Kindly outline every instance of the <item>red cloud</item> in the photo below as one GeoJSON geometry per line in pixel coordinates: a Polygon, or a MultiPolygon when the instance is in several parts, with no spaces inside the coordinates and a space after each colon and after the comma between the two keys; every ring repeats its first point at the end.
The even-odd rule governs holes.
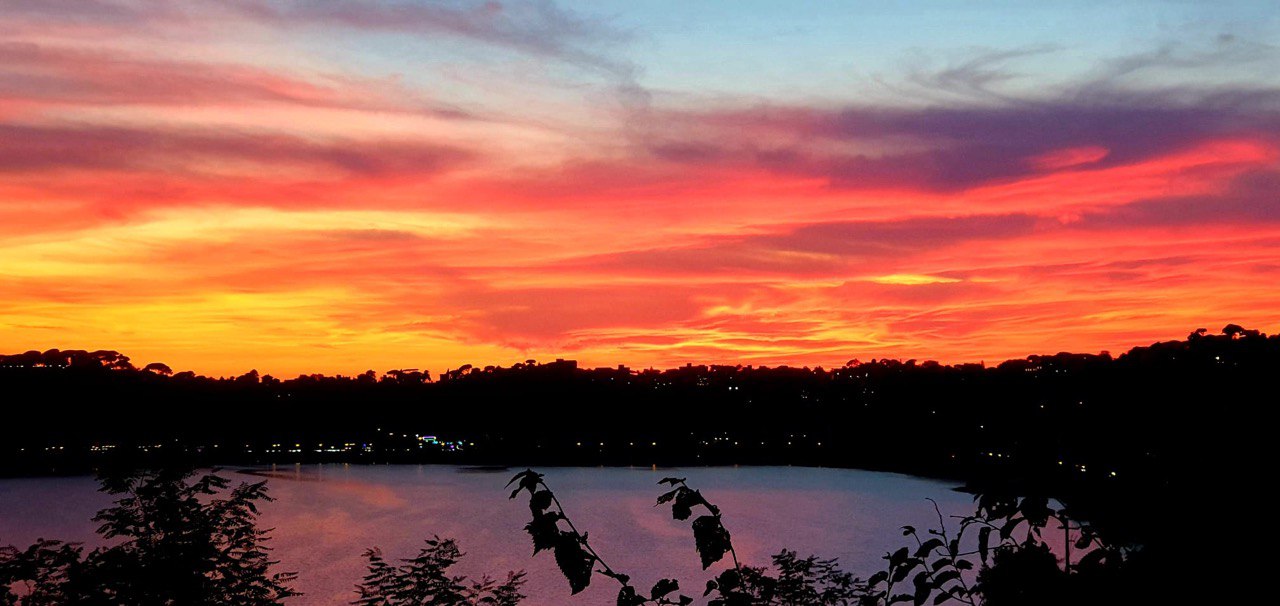
{"type": "Polygon", "coordinates": [[[1170,101],[1153,93],[1082,88],[1053,98],[981,105],[885,106],[683,100],[615,110],[556,79],[547,92],[489,76],[464,74],[482,87],[449,91],[450,78],[366,77],[315,66],[332,57],[310,54],[308,69],[284,69],[288,57],[252,62],[199,24],[231,24],[304,38],[337,31],[432,33],[521,56],[520,72],[550,62],[605,75],[611,86],[634,86],[632,66],[612,53],[613,30],[549,6],[489,8],[238,2],[212,7],[91,3],[5,7],[14,40],[0,49],[0,351],[90,343],[209,372],[242,372],[249,364],[279,373],[412,366],[442,368],[568,355],[589,364],[667,365],[687,362],[826,364],[884,356],[986,361],[1055,349],[1115,349],[1229,321],[1264,327],[1280,322],[1280,216],[1276,203],[1280,123],[1275,89],[1191,91],[1170,101]]]}

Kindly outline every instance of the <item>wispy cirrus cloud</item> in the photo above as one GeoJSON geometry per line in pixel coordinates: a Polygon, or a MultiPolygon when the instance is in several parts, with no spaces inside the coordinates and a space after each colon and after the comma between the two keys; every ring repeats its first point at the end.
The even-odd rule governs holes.
{"type": "Polygon", "coordinates": [[[509,3],[488,1],[424,2],[405,1],[373,3],[344,0],[327,0],[322,2],[257,0],[235,0],[226,4],[235,13],[247,19],[283,27],[323,27],[332,26],[362,30],[389,31],[428,35],[441,34],[465,38],[551,58],[603,71],[622,78],[633,79],[636,67],[631,62],[611,56],[608,50],[629,35],[601,19],[587,18],[569,11],[548,0],[509,3]]]}
{"type": "Polygon", "coordinates": [[[391,79],[358,78],[333,74],[306,77],[247,65],[147,57],[25,42],[0,44],[0,102],[35,110],[57,107],[98,107],[124,105],[182,107],[208,106],[233,108],[272,105],[375,111],[423,113],[434,117],[464,119],[470,117],[464,112],[426,98],[391,79]]]}
{"type": "Polygon", "coordinates": [[[235,172],[247,170],[259,173],[269,167],[294,167],[370,177],[410,173],[420,176],[431,175],[453,167],[473,156],[469,151],[424,142],[318,140],[286,135],[252,132],[158,130],[84,126],[36,126],[4,125],[0,128],[0,172],[20,172],[26,174],[38,171],[121,170],[173,172],[235,172]]]}
{"type": "Polygon", "coordinates": [[[906,108],[862,107],[749,107],[712,113],[696,110],[662,116],[649,125],[644,146],[655,158],[679,164],[735,164],[826,178],[835,186],[848,188],[925,187],[942,191],[958,191],[994,182],[1031,176],[1044,172],[1046,155],[1072,150],[1093,150],[1086,164],[1099,168],[1122,166],[1187,149],[1209,140],[1245,139],[1272,146],[1280,142],[1280,91],[1216,90],[1189,104],[1166,102],[1154,94],[1108,95],[1105,101],[1082,99],[1013,102],[994,106],[906,108]]]}

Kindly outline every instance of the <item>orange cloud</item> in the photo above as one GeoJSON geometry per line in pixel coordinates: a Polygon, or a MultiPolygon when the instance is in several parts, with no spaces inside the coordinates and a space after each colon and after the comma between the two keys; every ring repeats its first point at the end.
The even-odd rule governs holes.
{"type": "Polygon", "coordinates": [[[1276,90],[1215,90],[1172,101],[1130,90],[981,105],[875,106],[654,95],[645,101],[629,63],[613,55],[602,23],[576,21],[556,10],[530,15],[444,9],[285,11],[239,2],[235,7],[141,11],[104,3],[98,18],[64,20],[53,8],[33,8],[5,22],[14,39],[0,46],[0,306],[0,351],[50,348],[120,349],[136,358],[214,374],[344,372],[572,357],[589,364],[673,365],[689,361],[828,365],[875,357],[989,361],[1053,349],[1111,350],[1231,322],[1266,328],[1280,322],[1280,215],[1273,196],[1280,184],[1280,118],[1267,102],[1276,90]],[[379,32],[432,32],[521,58],[479,75],[445,61],[393,73],[378,55],[345,61],[314,38],[326,27],[379,32]],[[193,16],[243,26],[243,41],[193,27],[193,16]],[[580,89],[564,71],[589,73],[580,89]],[[272,51],[256,61],[246,47],[272,51]]]}

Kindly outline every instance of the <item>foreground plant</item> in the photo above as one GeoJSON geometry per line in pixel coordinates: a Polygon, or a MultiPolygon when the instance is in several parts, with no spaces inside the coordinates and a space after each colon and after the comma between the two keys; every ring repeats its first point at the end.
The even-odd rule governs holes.
{"type": "MultiPolygon", "coordinates": [[[[957,602],[971,606],[1050,605],[1077,603],[1086,599],[1101,601],[1116,597],[1115,582],[1133,549],[1105,544],[1092,527],[1072,519],[1064,510],[1051,507],[1048,498],[977,495],[977,511],[972,516],[953,516],[958,522],[953,535],[940,509],[932,499],[939,526],[921,533],[913,526],[903,526],[903,534],[915,543],[885,554],[886,568],[863,580],[839,569],[836,559],[802,558],[787,549],[772,557],[772,570],[740,564],[720,509],[682,478],[668,477],[658,482],[671,488],[658,497],[656,505],[670,504],[673,519],[684,521],[700,513],[691,523],[695,546],[704,570],[729,555],[733,565],[706,583],[703,595],[711,606],[891,606],[902,602],[919,606],[957,602]],[[1061,530],[1065,554],[1060,563],[1045,536],[1061,530]],[[1073,561],[1072,548],[1081,556],[1073,561]]],[[[541,474],[529,469],[512,477],[512,500],[527,490],[532,519],[525,528],[534,541],[534,553],[551,550],[574,595],[588,587],[595,573],[619,583],[618,606],[653,604],[689,605],[694,598],[678,593],[678,579],[662,578],[645,595],[630,583],[630,577],[610,567],[568,517],[541,474]]]]}
{"type": "MultiPolygon", "coordinates": [[[[772,577],[765,569],[740,565],[730,534],[724,525],[721,510],[705,498],[701,492],[690,487],[684,478],[667,477],[658,482],[671,488],[658,498],[656,505],[670,504],[673,519],[685,521],[700,513],[691,523],[695,548],[704,570],[728,556],[734,565],[707,582],[703,594],[712,606],[807,604],[826,606],[851,604],[861,586],[852,576],[839,570],[834,560],[820,560],[815,557],[798,558],[794,552],[784,551],[772,558],[778,574],[772,577]]],[[[532,519],[525,528],[532,538],[536,554],[544,550],[553,550],[559,568],[569,582],[572,594],[577,594],[589,586],[593,573],[609,578],[620,585],[616,603],[620,606],[636,606],[647,604],[687,606],[695,599],[679,592],[680,586],[678,579],[662,578],[645,593],[631,585],[630,576],[610,567],[568,517],[558,499],[544,481],[542,474],[527,470],[514,476],[507,486],[516,485],[510,496],[514,500],[521,492],[528,491],[532,519]]]]}
{"type": "Polygon", "coordinates": [[[388,563],[378,548],[365,551],[368,573],[357,587],[359,598],[351,603],[358,606],[415,606],[424,605],[449,606],[515,606],[526,597],[519,592],[525,581],[525,572],[509,572],[504,582],[500,583],[487,577],[473,581],[464,576],[450,576],[447,571],[464,556],[453,539],[442,539],[437,537],[426,541],[426,545],[415,558],[403,560],[399,566],[388,563]]]}
{"type": "Polygon", "coordinates": [[[97,534],[117,542],[85,553],[82,545],[43,540],[22,551],[12,546],[0,548],[0,606],[102,605],[157,606],[274,606],[297,594],[288,584],[295,579],[294,573],[271,573],[267,531],[256,528],[257,502],[270,501],[264,482],[244,483],[228,491],[229,481],[213,473],[196,477],[192,471],[133,471],[103,477],[101,490],[119,497],[114,506],[100,511],[92,520],[102,523],[97,534]]]}

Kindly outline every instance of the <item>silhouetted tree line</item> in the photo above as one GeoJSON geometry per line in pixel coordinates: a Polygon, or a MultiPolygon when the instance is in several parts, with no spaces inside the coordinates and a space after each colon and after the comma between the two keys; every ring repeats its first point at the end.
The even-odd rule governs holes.
{"type": "MultiPolygon", "coordinates": [[[[839,368],[815,368],[690,365],[666,370],[580,369],[571,361],[446,370],[435,380],[420,370],[341,376],[306,375],[282,380],[252,372],[236,377],[209,378],[153,364],[138,368],[117,352],[48,351],[0,357],[5,413],[0,433],[0,474],[83,470],[113,459],[209,464],[315,461],[437,461],[483,464],[806,464],[852,466],[962,478],[973,490],[1045,494],[1063,498],[1118,540],[1171,541],[1171,514],[1155,506],[1172,500],[1219,508],[1222,496],[1249,486],[1266,453],[1280,371],[1280,338],[1231,324],[1217,334],[1199,329],[1184,339],[1136,347],[1120,355],[1060,353],[1007,361],[994,366],[891,360],[852,361],[839,368]],[[423,444],[424,435],[448,436],[466,446],[455,451],[423,444]]],[[[1237,502],[1235,515],[1253,514],[1249,500],[1237,502]]]]}
{"type": "Polygon", "coordinates": [[[620,464],[789,462],[845,465],[966,476],[988,469],[1091,482],[1160,481],[1162,474],[1184,475],[1213,453],[1195,446],[1244,428],[1275,395],[1274,377],[1280,365],[1280,338],[1230,324],[1218,335],[1200,329],[1182,340],[1137,347],[1121,355],[1060,353],[1010,360],[995,366],[891,360],[851,361],[840,369],[693,365],[668,370],[580,369],[568,361],[446,370],[435,382],[428,371],[402,370],[346,376],[305,375],[283,380],[252,371],[236,377],[203,377],[155,363],[138,368],[119,352],[49,351],[0,356],[0,388],[6,396],[6,419],[0,434],[0,466],[74,465],[74,459],[94,446],[110,445],[116,453],[146,448],[154,456],[203,455],[217,461],[323,460],[332,453],[316,453],[316,445],[357,444],[337,457],[365,460],[413,460],[449,456],[461,461],[620,464]],[[474,446],[452,454],[419,448],[412,435],[453,436],[474,446]],[[908,434],[917,446],[902,448],[908,434]]]}

